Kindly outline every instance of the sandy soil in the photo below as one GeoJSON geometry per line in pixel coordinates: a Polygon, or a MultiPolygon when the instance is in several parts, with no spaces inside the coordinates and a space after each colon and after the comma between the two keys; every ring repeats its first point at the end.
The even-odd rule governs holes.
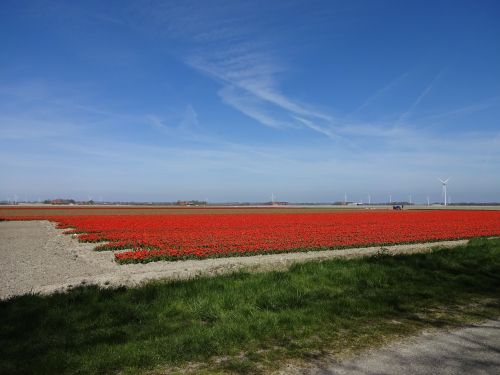
{"type": "MultiPolygon", "coordinates": [[[[250,256],[169,262],[164,261],[145,264],[135,264],[119,265],[114,260],[113,251],[98,252],[93,251],[94,244],[79,243],[77,239],[58,230],[53,223],[46,221],[0,221],[0,300],[11,296],[32,293],[47,294],[85,284],[93,284],[103,286],[132,286],[156,279],[185,279],[203,275],[215,275],[243,269],[254,271],[285,269],[293,263],[311,260],[322,260],[340,257],[348,258],[372,255],[380,251],[382,247],[356,248],[352,249],[250,256]]],[[[395,254],[425,252],[434,247],[452,247],[467,243],[466,239],[459,241],[446,241],[434,243],[390,246],[384,248],[395,254]]]]}

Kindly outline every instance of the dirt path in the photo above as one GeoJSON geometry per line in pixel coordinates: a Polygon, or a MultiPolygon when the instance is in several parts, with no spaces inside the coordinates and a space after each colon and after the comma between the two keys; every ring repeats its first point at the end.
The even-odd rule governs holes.
{"type": "Polygon", "coordinates": [[[412,338],[405,338],[404,342],[394,343],[384,348],[372,350],[354,358],[338,363],[333,360],[326,360],[314,364],[308,369],[287,368],[283,374],[296,375],[339,375],[343,374],[358,375],[392,374],[423,375],[431,374],[435,375],[476,374],[500,374],[500,320],[492,320],[481,324],[446,332],[439,332],[425,333],[412,338]]]}
{"type": "MultiPolygon", "coordinates": [[[[9,221],[0,223],[0,299],[27,293],[40,293],[45,294],[63,290],[82,284],[94,284],[103,286],[134,285],[154,279],[184,279],[204,275],[212,275],[230,272],[243,268],[256,271],[284,269],[293,263],[311,260],[322,260],[340,257],[356,257],[372,255],[380,251],[381,247],[359,248],[352,249],[250,256],[169,262],[154,262],[146,264],[134,264],[120,265],[116,263],[112,252],[93,252],[93,244],[80,243],[70,235],[65,235],[48,221],[9,221]]],[[[435,246],[450,247],[465,244],[467,240],[421,244],[401,245],[385,247],[392,253],[411,253],[428,251],[435,246]]]]}

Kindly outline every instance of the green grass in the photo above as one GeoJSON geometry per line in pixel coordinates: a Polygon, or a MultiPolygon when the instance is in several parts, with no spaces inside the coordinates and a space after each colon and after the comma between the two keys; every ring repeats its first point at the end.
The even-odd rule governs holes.
{"type": "Polygon", "coordinates": [[[78,288],[68,293],[49,296],[22,296],[0,303],[0,373],[75,374],[165,372],[177,369],[179,373],[185,373],[187,366],[197,373],[217,371],[231,373],[257,373],[263,369],[273,368],[283,361],[293,358],[306,359],[328,351],[338,353],[379,344],[393,337],[414,333],[422,328],[462,323],[471,319],[481,319],[500,315],[500,240],[481,239],[454,250],[437,250],[432,253],[392,257],[383,255],[358,260],[337,260],[299,264],[287,271],[253,274],[241,272],[230,275],[184,281],[151,283],[141,288],[99,289],[95,287],[78,288]]]}

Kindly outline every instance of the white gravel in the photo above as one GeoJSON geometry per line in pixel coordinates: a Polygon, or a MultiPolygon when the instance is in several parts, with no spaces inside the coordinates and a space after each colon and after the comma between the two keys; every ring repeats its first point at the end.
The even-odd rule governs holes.
{"type": "MultiPolygon", "coordinates": [[[[203,275],[214,275],[243,269],[257,271],[284,269],[293,263],[311,260],[322,260],[340,257],[348,258],[372,255],[380,251],[382,247],[357,248],[351,249],[263,255],[169,262],[163,261],[144,264],[132,264],[120,265],[115,262],[113,251],[93,252],[94,244],[80,243],[72,236],[63,234],[63,230],[56,229],[53,223],[46,221],[0,221],[0,299],[28,293],[49,294],[83,284],[93,284],[103,286],[132,286],[155,279],[185,279],[203,275]]],[[[466,240],[418,244],[383,247],[394,254],[424,252],[436,247],[451,247],[466,244],[466,240]]]]}

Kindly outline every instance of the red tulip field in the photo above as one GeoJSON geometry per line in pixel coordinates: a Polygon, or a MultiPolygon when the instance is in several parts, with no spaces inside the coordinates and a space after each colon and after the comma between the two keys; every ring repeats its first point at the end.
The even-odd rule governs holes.
{"type": "Polygon", "coordinates": [[[119,263],[247,255],[381,245],[425,242],[500,235],[500,211],[463,211],[459,210],[411,211],[396,212],[390,211],[318,212],[263,213],[245,211],[241,213],[206,213],[200,210],[190,214],[123,215],[11,216],[7,220],[35,220],[45,219],[59,223],[57,227],[65,229],[67,234],[76,234],[81,242],[96,242],[96,250],[122,250],[115,253],[115,258],[119,263]]]}

